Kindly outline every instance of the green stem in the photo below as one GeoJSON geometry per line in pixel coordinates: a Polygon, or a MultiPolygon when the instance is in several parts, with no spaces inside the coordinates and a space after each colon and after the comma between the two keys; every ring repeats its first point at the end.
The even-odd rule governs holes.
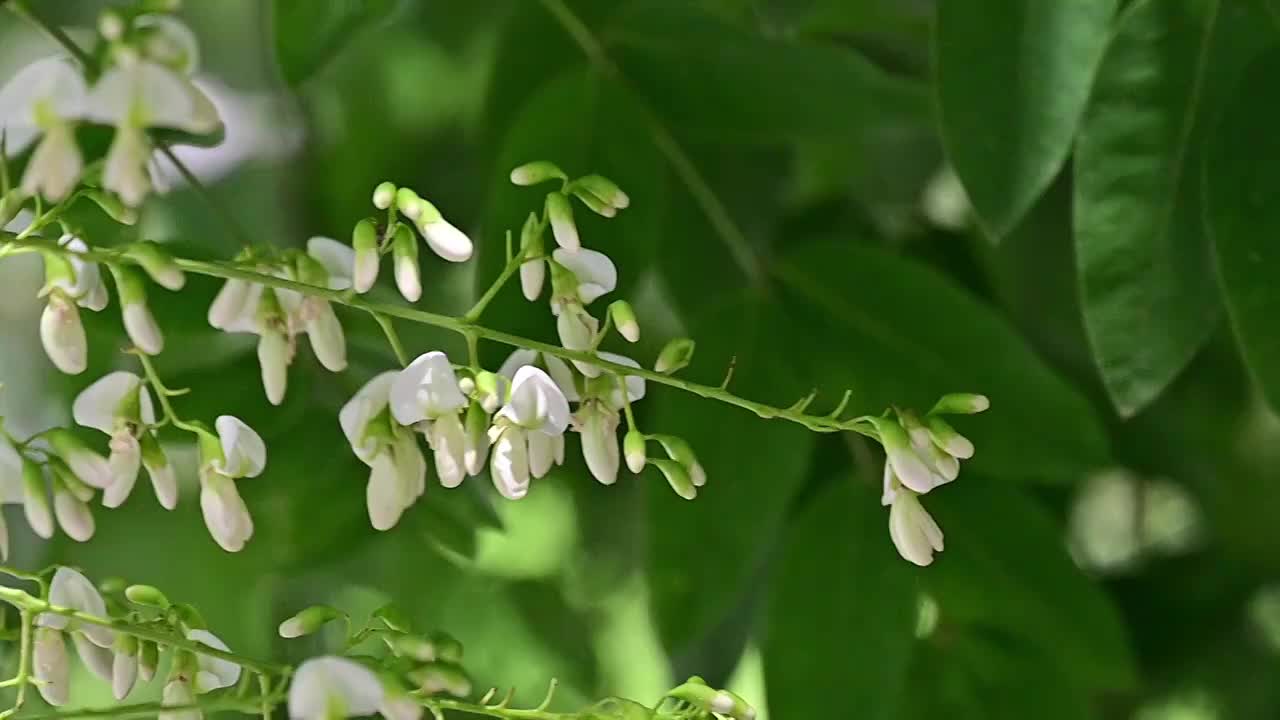
{"type": "Polygon", "coordinates": [[[188,184],[221,219],[242,246],[248,248],[252,243],[247,233],[234,216],[211,192],[203,183],[176,155],[166,141],[155,141],[156,147],[175,168],[188,184]]]}
{"type": "MultiPolygon", "coordinates": [[[[515,335],[474,323],[465,319],[402,306],[372,302],[345,292],[268,275],[230,263],[174,258],[174,263],[186,272],[225,279],[239,279],[278,289],[291,290],[371,313],[432,326],[514,347],[530,349],[567,360],[591,363],[617,375],[641,377],[647,381],[748,410],[765,419],[779,419],[799,424],[818,432],[852,431],[875,438],[874,431],[864,418],[840,420],[823,415],[816,415],[742,398],[723,388],[689,381],[643,368],[636,368],[609,361],[588,352],[569,350],[560,346],[515,335]]],[[[135,263],[131,258],[112,250],[95,249],[76,255],[82,259],[97,262],[135,263]]],[[[51,252],[70,252],[45,239],[29,239],[23,242],[51,252]]],[[[0,242],[17,240],[12,233],[0,231],[0,242]]]]}
{"type": "Polygon", "coordinates": [[[409,361],[400,339],[395,329],[391,319],[387,316],[376,312],[369,313],[380,326],[394,353],[397,360],[402,367],[408,366],[409,361]]]}
{"type": "Polygon", "coordinates": [[[176,394],[163,384],[149,356],[140,352],[136,352],[148,381],[154,390],[162,410],[163,420],[171,423],[177,428],[194,433],[199,432],[200,428],[194,424],[181,419],[171,405],[170,396],[176,394]]]}
{"type": "Polygon", "coordinates": [[[53,605],[18,589],[0,586],[0,600],[15,606],[24,614],[50,613],[67,617],[86,624],[108,628],[137,638],[149,640],[174,648],[229,661],[249,670],[261,673],[280,674],[286,672],[288,668],[270,663],[253,660],[231,652],[221,650],[163,631],[131,624],[121,621],[96,616],[73,609],[53,605]]]}
{"type": "Polygon", "coordinates": [[[461,317],[462,321],[472,324],[476,322],[490,303],[525,261],[524,257],[528,248],[522,248],[510,258],[497,278],[471,308],[461,317]]]}
{"type": "Polygon", "coordinates": [[[236,711],[247,714],[251,714],[259,712],[264,703],[273,707],[283,701],[285,697],[277,696],[259,699],[255,698],[243,699],[225,696],[215,698],[187,705],[165,706],[157,702],[150,702],[104,708],[71,709],[24,715],[22,720],[69,720],[73,718],[131,718],[154,717],[161,712],[180,712],[184,710],[198,710],[206,713],[222,711],[236,711]]]}

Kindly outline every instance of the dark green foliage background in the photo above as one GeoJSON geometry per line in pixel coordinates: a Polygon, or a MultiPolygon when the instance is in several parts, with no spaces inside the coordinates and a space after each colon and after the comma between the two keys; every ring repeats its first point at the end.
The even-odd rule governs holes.
{"type": "MultiPolygon", "coordinates": [[[[878,452],[858,438],[827,437],[655,386],[638,409],[644,429],[682,434],[699,452],[710,482],[694,504],[677,499],[653,470],[602,489],[575,457],[518,505],[497,500],[481,477],[457,492],[434,487],[391,533],[370,530],[364,511],[365,469],[349,454],[335,412],[367,377],[395,363],[369,318],[346,314],[353,368],[332,376],[301,353],[284,407],[272,410],[261,396],[252,345],[211,331],[203,316],[216,284],[198,280],[157,308],[170,345],[159,361],[185,415],[237,414],[262,431],[271,455],[265,475],[240,483],[258,528],[245,553],[222,554],[204,532],[191,484],[177,512],[165,513],[140,489],[122,510],[98,512],[99,535],[88,545],[14,538],[20,565],[65,562],[151,584],[198,605],[235,649],[299,660],[322,642],[274,640],[274,623],[304,603],[331,602],[362,610],[395,599],[423,626],[447,628],[464,641],[479,684],[517,685],[519,700],[536,701],[550,676],[565,681],[564,707],[609,693],[654,694],[668,678],[697,672],[720,684],[749,656],[734,682],[774,718],[1161,718],[1153,708],[1186,702],[1208,719],[1280,716],[1280,658],[1253,611],[1280,571],[1280,245],[1280,4],[1258,0],[565,0],[603,54],[589,58],[551,10],[561,0],[189,2],[185,14],[205,45],[205,69],[237,89],[277,94],[279,119],[305,128],[302,150],[285,164],[249,163],[213,189],[260,241],[293,246],[314,233],[346,238],[376,182],[390,178],[429,197],[478,242],[477,261],[459,269],[424,255],[424,307],[463,310],[502,264],[503,233],[517,227],[541,195],[506,182],[508,169],[529,159],[555,159],[572,174],[605,173],[630,192],[634,206],[612,222],[578,213],[586,243],[613,256],[645,330],[638,355],[650,360],[666,336],[688,333],[699,341],[690,377],[715,384],[735,362],[733,391],[786,406],[816,387],[821,411],[852,389],[851,412],[879,412],[890,402],[922,408],[942,391],[986,392],[992,411],[957,422],[979,449],[958,480],[925,498],[946,533],[947,548],[928,569],[914,568],[894,553],[880,501],[878,452]],[[1202,514],[1201,541],[1172,555],[1149,550],[1121,572],[1079,568],[1067,551],[1067,522],[1087,478],[1114,467],[1183,488],[1202,514]],[[919,209],[926,182],[947,161],[969,192],[976,215],[965,230],[938,228],[919,209]],[[705,192],[723,206],[741,238],[708,216],[705,192]],[[671,142],[681,147],[699,180],[671,162],[671,142]],[[937,617],[918,634],[922,597],[937,617]]],[[[94,368],[77,379],[42,375],[43,389],[6,398],[6,416],[66,406],[74,392],[121,359],[114,315],[92,324],[94,368]]],[[[181,191],[158,201],[189,255],[226,258],[235,245],[196,197],[181,191]]],[[[544,305],[525,303],[513,286],[491,306],[486,323],[546,340],[555,335],[544,305]]],[[[6,360],[37,352],[34,309],[14,324],[6,360]]],[[[461,350],[456,337],[404,325],[410,351],[461,350]]],[[[87,22],[95,5],[51,4],[64,23],[87,22]]],[[[487,362],[501,361],[505,348],[482,347],[487,362]]]]}

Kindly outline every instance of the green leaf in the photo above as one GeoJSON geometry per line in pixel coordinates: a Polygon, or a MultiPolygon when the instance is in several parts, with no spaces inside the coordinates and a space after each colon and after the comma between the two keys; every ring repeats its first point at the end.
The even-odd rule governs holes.
{"type": "MultiPolygon", "coordinates": [[[[723,620],[738,601],[780,526],[787,506],[806,475],[815,437],[803,428],[763,420],[743,410],[652,385],[640,419],[642,431],[678,435],[690,444],[707,474],[707,482],[692,503],[676,496],[656,469],[648,468],[642,477],[648,491],[648,574],[659,633],[665,646],[676,654],[701,640],[709,629],[723,620]]],[[[698,352],[688,373],[705,382],[719,383],[730,363],[737,357],[731,389],[743,395],[789,404],[803,392],[780,349],[787,347],[788,324],[769,304],[728,298],[703,312],[690,325],[691,335],[698,338],[698,352]]],[[[660,447],[650,443],[650,457],[665,457],[660,447]]]]}
{"type": "Polygon", "coordinates": [[[854,392],[849,414],[879,413],[891,404],[925,410],[944,392],[977,392],[990,396],[991,411],[957,421],[958,429],[974,441],[978,452],[966,467],[1018,481],[1042,477],[1071,479],[1106,460],[1107,450],[1101,426],[1089,404],[1035,355],[1002,317],[933,270],[874,249],[830,241],[815,243],[783,257],[775,269],[791,296],[786,310],[803,342],[789,349],[798,362],[809,362],[809,376],[832,405],[846,387],[854,392]]]}
{"type": "Polygon", "coordinates": [[[949,156],[991,238],[1003,238],[1045,190],[1068,156],[1096,69],[1102,57],[1117,0],[999,0],[995,2],[968,2],[949,0],[938,4],[934,40],[939,125],[949,156]]]}
{"type": "Polygon", "coordinates": [[[354,34],[386,18],[396,7],[396,0],[272,0],[275,49],[277,62],[285,82],[291,86],[298,86],[321,68],[349,43],[354,34]]]}
{"type": "Polygon", "coordinates": [[[1280,96],[1270,89],[1280,65],[1280,51],[1272,50],[1253,63],[1224,114],[1207,154],[1204,169],[1206,220],[1216,253],[1219,276],[1231,322],[1245,360],[1272,408],[1280,408],[1280,336],[1276,332],[1280,309],[1280,245],[1276,241],[1280,236],[1280,166],[1260,159],[1280,156],[1280,96]]]}
{"type": "Polygon", "coordinates": [[[963,477],[957,482],[927,496],[922,501],[944,532],[946,548],[924,576],[940,614],[939,632],[975,633],[998,645],[1009,645],[1011,640],[1028,645],[1026,652],[1054,658],[1068,678],[1093,690],[1122,690],[1135,682],[1133,662],[1121,618],[1102,591],[1074,565],[1062,546],[1062,531],[1045,511],[1022,491],[977,477],[963,477]]]}
{"type": "Polygon", "coordinates": [[[859,719],[898,718],[896,710],[906,689],[915,635],[918,595],[912,567],[893,550],[887,533],[887,514],[873,490],[846,477],[810,501],[809,506],[788,525],[783,555],[772,584],[763,651],[770,715],[782,718],[817,718],[830,716],[832,707],[856,708],[859,719]]]}
{"type": "Polygon", "coordinates": [[[889,127],[895,118],[927,115],[927,98],[923,86],[889,75],[849,48],[768,38],[690,7],[688,3],[644,1],[630,4],[611,21],[605,37],[613,46],[624,76],[679,135],[725,142],[775,143],[792,139],[844,138],[869,125],[889,127]]]}
{"type": "Polygon", "coordinates": [[[1123,16],[1098,73],[1093,96],[1082,123],[1075,162],[1075,241],[1084,315],[1095,359],[1113,404],[1122,416],[1131,416],[1152,401],[1185,366],[1215,327],[1220,307],[1203,226],[1197,165],[1208,124],[1243,57],[1257,44],[1254,27],[1263,23],[1248,16],[1243,3],[1222,4],[1216,0],[1174,3],[1144,0],[1133,4],[1123,16]]]}

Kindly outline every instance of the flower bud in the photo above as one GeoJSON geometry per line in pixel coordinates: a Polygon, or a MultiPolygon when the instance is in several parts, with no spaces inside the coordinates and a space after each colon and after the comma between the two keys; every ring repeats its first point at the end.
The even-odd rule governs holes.
{"type": "Polygon", "coordinates": [[[329,606],[318,605],[309,607],[282,622],[279,626],[278,633],[283,638],[296,638],[313,633],[330,621],[343,617],[343,613],[329,606]]]}
{"type": "Polygon", "coordinates": [[[169,290],[176,291],[182,289],[185,284],[185,274],[175,263],[172,257],[159,245],[153,242],[140,242],[132,244],[125,249],[126,255],[139,264],[143,269],[156,283],[169,290]]]}
{"type": "Polygon", "coordinates": [[[603,176],[597,174],[593,174],[576,179],[573,184],[585,190],[609,206],[618,210],[627,208],[630,203],[629,196],[618,187],[614,182],[603,176]]]}
{"type": "Polygon", "coordinates": [[[463,648],[462,643],[448,633],[441,631],[436,631],[429,634],[429,638],[434,647],[438,659],[446,662],[461,663],[463,656],[463,648]]]}
{"type": "Polygon", "coordinates": [[[124,592],[126,597],[129,601],[139,605],[161,609],[166,609],[170,607],[170,603],[167,597],[157,588],[147,585],[138,584],[128,586],[124,592]]]}
{"type": "Polygon", "coordinates": [[[554,179],[567,180],[566,174],[556,165],[548,161],[534,161],[518,166],[510,172],[510,179],[513,184],[520,186],[530,186],[554,179]]]}
{"type": "Polygon", "coordinates": [[[471,682],[463,669],[457,664],[437,661],[428,663],[408,673],[408,678],[418,685],[422,692],[429,694],[447,693],[456,697],[465,697],[470,694],[472,686],[471,682]]]}
{"type": "Polygon", "coordinates": [[[482,472],[488,456],[490,444],[487,432],[490,424],[490,417],[480,402],[473,400],[469,405],[465,420],[464,466],[469,476],[475,476],[482,472]]]}
{"type": "MultiPolygon", "coordinates": [[[[202,630],[207,629],[208,625],[204,618],[197,608],[188,603],[178,603],[171,607],[172,614],[176,620],[187,628],[193,630],[202,630]]],[[[194,658],[185,658],[187,659],[194,660],[194,658]]]]}
{"type": "Polygon", "coordinates": [[[399,211],[411,220],[417,222],[423,215],[424,208],[421,199],[416,192],[409,188],[402,188],[397,189],[395,197],[396,206],[399,211]]]}
{"type": "Polygon", "coordinates": [[[394,273],[397,286],[403,297],[410,302],[416,302],[420,299],[422,291],[418,253],[418,246],[417,239],[412,230],[406,225],[399,225],[395,233],[392,245],[394,264],[394,273]]]}
{"type": "MultiPolygon", "coordinates": [[[[469,259],[472,255],[474,247],[472,240],[463,232],[440,216],[431,205],[435,219],[430,221],[422,221],[419,227],[427,244],[436,255],[449,262],[463,262],[469,259]]],[[[429,206],[424,200],[423,204],[429,206]]],[[[424,212],[424,218],[428,215],[424,212]]]]}
{"type": "Polygon", "coordinates": [[[154,677],[158,666],[159,658],[159,649],[157,645],[154,641],[144,640],[139,640],[138,665],[138,672],[140,677],[145,681],[151,681],[154,677]]]}
{"type": "Polygon", "coordinates": [[[397,188],[392,182],[381,182],[375,189],[372,198],[373,205],[380,210],[385,210],[391,207],[392,203],[395,202],[397,194],[397,188]]]}
{"type": "Polygon", "coordinates": [[[928,414],[974,414],[983,412],[991,406],[989,400],[985,395],[965,393],[955,393],[942,396],[928,414]]]}
{"type": "Polygon", "coordinates": [[[526,219],[521,231],[521,241],[520,245],[523,258],[539,258],[532,260],[527,260],[520,266],[520,277],[522,293],[527,300],[534,301],[540,296],[545,281],[546,271],[546,261],[539,256],[544,254],[545,250],[538,220],[535,214],[530,213],[526,219]]]}
{"type": "Polygon", "coordinates": [[[640,335],[640,329],[632,306],[626,300],[617,300],[610,304],[609,310],[615,326],[620,334],[628,341],[633,343],[638,342],[640,335]]]}
{"type": "Polygon", "coordinates": [[[267,289],[263,291],[259,307],[259,324],[261,333],[257,350],[263,386],[268,400],[272,405],[281,405],[286,391],[288,375],[287,371],[291,360],[291,350],[289,341],[284,332],[276,328],[280,322],[281,312],[274,290],[267,289]]]}
{"type": "Polygon", "coordinates": [[[612,218],[616,216],[617,212],[616,208],[606,203],[598,197],[589,191],[575,184],[570,186],[569,191],[591,210],[597,214],[607,218],[612,218]]]}
{"type": "Polygon", "coordinates": [[[208,311],[207,319],[211,327],[223,330],[227,330],[237,324],[246,312],[252,309],[251,303],[256,303],[258,297],[256,288],[261,288],[241,279],[228,279],[217,294],[208,311]]]}
{"type": "Polygon", "coordinates": [[[666,696],[687,702],[706,712],[713,711],[713,703],[719,706],[723,706],[725,701],[716,699],[722,693],[710,687],[700,678],[696,676],[688,681],[668,691],[666,696]]]}
{"type": "Polygon", "coordinates": [[[411,658],[420,662],[429,662],[437,659],[435,646],[428,640],[419,636],[410,634],[395,636],[390,642],[391,648],[398,656],[411,658]]]}
{"type": "Polygon", "coordinates": [[[101,489],[109,486],[113,479],[111,469],[107,459],[90,449],[78,438],[74,432],[66,428],[52,428],[40,434],[55,454],[63,460],[78,479],[89,486],[101,489]]]}
{"type": "Polygon", "coordinates": [[[665,374],[671,374],[685,367],[691,362],[695,349],[695,341],[688,338],[677,338],[668,342],[661,351],[655,363],[655,371],[665,374]]]}
{"type": "Polygon", "coordinates": [[[34,634],[33,665],[32,670],[34,678],[39,681],[38,688],[41,695],[47,703],[53,706],[61,706],[67,702],[69,693],[69,659],[62,632],[49,627],[36,627],[34,634]]]}
{"type": "Polygon", "coordinates": [[[369,217],[358,222],[353,231],[353,238],[352,242],[355,256],[353,271],[353,287],[357,293],[366,293],[376,281],[380,262],[378,243],[378,235],[376,223],[369,217]]]}
{"type": "Polygon", "coordinates": [[[41,316],[40,333],[42,344],[48,357],[59,370],[67,374],[79,374],[87,368],[87,340],[76,304],[60,291],[55,290],[48,296],[48,302],[41,316]]]}
{"type": "Polygon", "coordinates": [[[624,435],[623,447],[626,464],[633,474],[639,474],[643,469],[647,461],[646,436],[633,428],[624,435]]]}
{"type": "Polygon", "coordinates": [[[49,503],[44,477],[39,465],[25,457],[22,458],[23,498],[25,515],[29,525],[35,534],[44,539],[50,539],[54,532],[54,522],[49,503]]]}
{"type": "Polygon", "coordinates": [[[123,36],[127,27],[125,20],[118,11],[112,8],[107,8],[100,14],[98,22],[98,29],[103,38],[111,42],[119,41],[123,36]]]}
{"type": "Polygon", "coordinates": [[[893,472],[905,486],[918,493],[926,493],[934,487],[933,475],[925,463],[914,450],[907,432],[896,420],[890,418],[872,417],[868,419],[876,429],[887,456],[887,460],[893,472]]]}
{"type": "Polygon", "coordinates": [[[945,420],[937,416],[931,416],[926,419],[929,437],[932,443],[952,457],[960,459],[967,459],[972,457],[975,449],[972,442],[954,430],[945,420]]]}
{"type": "Polygon", "coordinates": [[[661,434],[663,435],[653,435],[652,438],[660,443],[669,457],[682,465],[688,473],[693,484],[698,487],[705,485],[706,478],[705,473],[690,445],[684,440],[677,436],[661,434]]]}
{"type": "Polygon", "coordinates": [[[96,188],[86,188],[81,190],[81,194],[88,198],[97,205],[112,219],[122,224],[132,226],[138,221],[138,213],[136,209],[126,205],[116,196],[96,188]]]}
{"type": "Polygon", "coordinates": [[[109,265],[110,270],[115,280],[120,301],[125,329],[130,339],[138,349],[149,355],[158,355],[163,349],[163,337],[146,302],[145,286],[134,270],[117,265],[109,265]]]}
{"type": "Polygon", "coordinates": [[[692,500],[696,498],[697,490],[684,466],[672,460],[660,459],[649,459],[649,463],[655,465],[663,474],[674,492],[681,497],[687,500],[692,500]]]}
{"type": "Polygon", "coordinates": [[[330,302],[313,297],[306,300],[310,308],[310,316],[304,325],[311,344],[313,352],[321,365],[331,372],[340,372],[347,368],[347,351],[343,327],[330,302]]]}
{"type": "Polygon", "coordinates": [[[581,246],[579,235],[574,220],[571,206],[568,199],[563,193],[554,192],[547,195],[546,200],[546,209],[552,227],[554,238],[559,246],[570,252],[576,252],[581,246]]]}
{"type": "Polygon", "coordinates": [[[118,632],[115,644],[111,670],[111,680],[113,697],[117,700],[123,700],[133,688],[139,672],[138,641],[131,636],[118,632]]]}
{"type": "Polygon", "coordinates": [[[94,533],[95,527],[94,519],[86,502],[71,492],[64,483],[55,478],[54,487],[54,512],[58,524],[69,537],[78,542],[84,542],[90,539],[94,533]]]}
{"type": "Polygon", "coordinates": [[[158,501],[166,510],[172,510],[177,506],[178,492],[176,474],[157,438],[152,432],[144,432],[139,439],[142,463],[147,470],[158,501]]]}

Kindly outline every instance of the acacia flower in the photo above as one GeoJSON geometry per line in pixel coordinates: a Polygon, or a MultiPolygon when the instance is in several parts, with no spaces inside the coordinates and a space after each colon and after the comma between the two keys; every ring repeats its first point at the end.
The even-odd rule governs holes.
{"type": "MultiPolygon", "coordinates": [[[[620,462],[619,443],[616,432],[620,422],[619,412],[627,402],[634,402],[643,398],[645,393],[645,382],[643,378],[630,375],[621,380],[612,374],[596,378],[588,379],[583,399],[575,418],[574,429],[581,434],[584,459],[593,476],[600,482],[607,485],[616,482],[620,462]],[[624,387],[626,391],[626,399],[623,395],[624,387]]],[[[627,357],[601,351],[600,357],[615,363],[638,368],[638,363],[627,357]]]]}
{"type": "Polygon", "coordinates": [[[176,479],[150,428],[156,421],[152,398],[142,378],[130,372],[116,371],[104,376],[82,391],[74,400],[72,410],[73,418],[78,425],[96,429],[110,436],[108,464],[112,481],[104,488],[103,505],[116,508],[127,499],[133,488],[139,469],[145,462],[156,496],[166,509],[172,509],[176,504],[177,494],[176,479]]]}
{"type": "MultiPolygon", "coordinates": [[[[192,690],[199,694],[235,685],[241,674],[240,666],[227,660],[200,653],[196,655],[196,672],[192,682],[192,690]]],[[[228,646],[214,634],[204,629],[192,629],[187,631],[187,639],[218,650],[229,651],[228,646]]]]}
{"type": "Polygon", "coordinates": [[[387,530],[394,526],[403,512],[425,491],[426,463],[412,431],[396,422],[389,411],[391,388],[398,375],[397,371],[387,371],[375,377],[365,384],[340,411],[339,420],[344,433],[357,457],[372,469],[366,493],[367,509],[374,529],[387,530]]]}
{"type": "Polygon", "coordinates": [[[903,558],[919,566],[926,566],[932,563],[934,553],[944,550],[943,534],[936,522],[920,503],[919,494],[902,484],[891,465],[886,463],[882,504],[890,507],[889,524],[890,535],[894,545],[903,558]]]}
{"type": "Polygon", "coordinates": [[[491,472],[495,486],[501,494],[509,499],[519,499],[527,494],[530,476],[539,477],[547,472],[553,463],[563,461],[563,432],[567,428],[570,417],[568,402],[556,382],[545,371],[526,364],[515,371],[508,401],[496,414],[489,435],[493,445],[491,452],[491,472]]]}
{"type": "MultiPolygon", "coordinates": [[[[45,612],[37,617],[36,624],[44,634],[45,650],[48,658],[46,671],[53,686],[51,692],[65,702],[67,680],[65,667],[58,668],[59,660],[65,664],[66,654],[63,634],[69,634],[82,661],[97,675],[111,679],[111,656],[109,649],[115,644],[116,634],[108,628],[58,614],[45,612]]],[[[58,567],[50,584],[49,603],[55,607],[71,609],[99,618],[107,619],[106,603],[94,585],[81,573],[66,567],[58,567]]],[[[45,697],[52,704],[57,704],[49,696],[45,697]]]]}
{"type": "Polygon", "coordinates": [[[266,464],[266,448],[260,436],[240,419],[225,414],[215,420],[216,436],[204,429],[199,434],[201,496],[200,500],[203,516],[212,537],[225,551],[238,552],[253,534],[253,521],[236,487],[234,479],[259,476],[266,464]]]}
{"type": "Polygon", "coordinates": [[[46,354],[59,370],[68,374],[80,374],[87,366],[87,341],[77,306],[96,311],[102,310],[108,304],[108,295],[97,264],[80,259],[78,255],[87,251],[85,244],[78,238],[68,234],[59,238],[59,244],[71,252],[66,253],[44,252],[46,282],[39,295],[49,298],[41,317],[40,334],[46,354]]]}
{"type": "Polygon", "coordinates": [[[18,153],[43,133],[43,138],[31,156],[20,184],[20,191],[27,196],[40,194],[53,203],[65,198],[78,181],[82,170],[82,157],[74,136],[75,122],[83,115],[86,92],[85,82],[78,71],[62,57],[52,57],[33,62],[18,71],[0,91],[0,131],[4,131],[8,153],[18,153]]]}
{"type": "Polygon", "coordinates": [[[384,701],[385,691],[381,682],[371,670],[352,660],[335,656],[323,656],[306,660],[298,668],[291,683],[288,699],[288,716],[294,720],[333,720],[337,718],[368,716],[378,712],[384,701]]]}
{"type": "Polygon", "coordinates": [[[472,256],[474,244],[468,236],[444,218],[438,209],[430,202],[420,197],[410,188],[399,188],[396,195],[397,209],[416,224],[425,241],[435,254],[448,262],[464,262],[472,256]]]}
{"type": "Polygon", "coordinates": [[[401,426],[413,426],[421,428],[433,451],[437,474],[442,485],[448,488],[457,487],[466,476],[465,462],[466,436],[460,413],[468,404],[447,356],[442,352],[434,351],[419,356],[395,377],[390,388],[390,407],[392,416],[401,426]]]}

